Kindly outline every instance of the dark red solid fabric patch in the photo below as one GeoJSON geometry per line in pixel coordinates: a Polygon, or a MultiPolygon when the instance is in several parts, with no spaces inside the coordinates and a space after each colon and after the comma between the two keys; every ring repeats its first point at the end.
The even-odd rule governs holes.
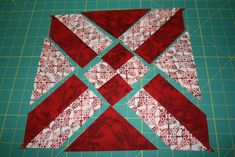
{"type": "Polygon", "coordinates": [[[182,94],[165,80],[161,75],[158,75],[153,79],[146,85],[145,85],[144,89],[153,97],[169,112],[183,125],[202,143],[206,146],[208,150],[212,149],[209,144],[208,129],[207,124],[206,115],[182,94]]]}
{"type": "Polygon", "coordinates": [[[74,75],[73,75],[64,83],[57,89],[39,105],[34,109],[30,112],[29,112],[27,121],[24,139],[24,143],[23,143],[22,147],[24,147],[39,133],[46,127],[50,124],[50,122],[54,120],[60,113],[64,111],[64,109],[74,101],[80,95],[87,89],[87,86],[79,79],[74,75]]]}
{"type": "Polygon", "coordinates": [[[131,88],[121,76],[117,74],[118,75],[116,75],[106,83],[98,89],[98,90],[111,105],[113,105],[126,95],[128,93],[132,90],[132,86],[131,88]]]}
{"type": "Polygon", "coordinates": [[[117,10],[103,11],[85,12],[81,13],[93,21],[102,28],[106,31],[112,35],[116,38],[117,38],[123,33],[133,24],[139,19],[146,13],[150,10],[148,9],[135,9],[131,10],[117,10]]]}
{"type": "Polygon", "coordinates": [[[93,58],[97,56],[97,54],[86,44],[80,39],[63,24],[56,18],[53,15],[52,18],[50,30],[50,37],[67,53],[76,63],[82,67],[83,67],[89,63],[93,58]]]}
{"type": "Polygon", "coordinates": [[[125,119],[116,111],[111,107],[109,107],[101,116],[82,133],[66,150],[67,151],[108,151],[112,150],[116,151],[121,150],[153,150],[158,149],[151,143],[139,132],[125,119]]]}
{"type": "Polygon", "coordinates": [[[106,62],[113,68],[116,70],[119,68],[125,63],[132,57],[133,57],[133,54],[126,49],[120,44],[118,44],[107,53],[101,58],[106,62]]]}
{"type": "Polygon", "coordinates": [[[147,61],[148,63],[152,63],[169,45],[184,31],[184,22],[182,13],[184,9],[180,9],[174,16],[173,15],[169,21],[168,21],[158,30],[146,41],[139,47],[137,48],[135,52],[141,57],[147,61]]]}

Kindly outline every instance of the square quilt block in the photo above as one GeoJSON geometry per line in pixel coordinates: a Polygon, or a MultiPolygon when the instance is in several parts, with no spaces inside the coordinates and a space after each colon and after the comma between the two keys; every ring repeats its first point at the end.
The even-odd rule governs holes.
{"type": "Polygon", "coordinates": [[[49,37],[45,38],[35,78],[30,104],[38,100],[43,99],[43,95],[49,91],[55,90],[28,114],[24,140],[21,148],[59,148],[98,110],[103,106],[103,101],[81,80],[80,76],[72,75],[76,66],[70,63],[68,57],[73,60],[87,79],[87,84],[91,83],[110,105],[86,130],[73,141],[71,141],[65,151],[101,151],[124,150],[156,150],[157,148],[121,115],[112,107],[131,92],[134,85],[143,78],[148,81],[145,86],[137,87],[137,92],[126,103],[140,119],[145,122],[160,139],[172,150],[207,150],[212,151],[209,140],[206,115],[189,100],[183,93],[188,92],[201,101],[201,93],[189,35],[184,26],[183,8],[158,8],[156,9],[138,9],[83,12],[78,14],[52,15],[49,37]],[[182,88],[178,89],[164,78],[166,77],[179,84],[182,88]],[[150,80],[146,75],[150,70],[155,76],[150,80]],[[55,84],[64,81],[60,86],[54,90],[55,84]],[[92,63],[88,70],[84,70],[88,63],[92,63]],[[92,59],[98,57],[98,63],[92,59]],[[161,72],[154,71],[157,67],[161,72]]]}

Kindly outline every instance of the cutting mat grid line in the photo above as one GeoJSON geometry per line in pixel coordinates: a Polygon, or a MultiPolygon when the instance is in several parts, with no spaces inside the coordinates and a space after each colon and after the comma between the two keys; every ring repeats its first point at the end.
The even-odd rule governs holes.
{"type": "MultiPolygon", "coordinates": [[[[234,97],[235,93],[235,55],[234,51],[235,45],[235,2],[231,0],[197,0],[179,0],[175,1],[167,0],[89,0],[74,1],[72,0],[66,1],[45,1],[16,0],[14,1],[1,1],[0,4],[0,151],[5,157],[16,156],[22,157],[33,156],[42,157],[46,156],[57,157],[64,156],[79,157],[96,156],[94,157],[106,156],[115,157],[124,156],[128,157],[132,156],[141,157],[154,156],[179,157],[194,157],[199,156],[208,157],[212,156],[219,157],[231,157],[235,156],[235,101],[234,97]],[[61,149],[19,149],[20,145],[22,144],[27,117],[27,113],[31,111],[39,102],[29,107],[29,101],[37,68],[43,40],[48,35],[50,23],[50,15],[57,14],[76,13],[82,11],[97,10],[120,9],[145,8],[170,8],[173,7],[185,7],[184,18],[186,28],[190,34],[200,85],[202,89],[202,95],[203,99],[201,102],[196,100],[188,93],[184,91],[185,95],[195,103],[207,116],[209,131],[210,142],[215,152],[175,151],[171,151],[136,115],[125,103],[132,97],[128,96],[115,106],[118,111],[147,138],[155,144],[159,150],[155,151],[133,151],[85,152],[67,153],[62,150],[67,146],[103,112],[108,105],[103,108],[97,113],[68,140],[61,149]]],[[[134,93],[149,79],[145,78],[137,83],[134,93]]],[[[82,72],[77,67],[74,74],[78,75],[82,72]]],[[[154,71],[154,76],[159,72],[154,71]]]]}

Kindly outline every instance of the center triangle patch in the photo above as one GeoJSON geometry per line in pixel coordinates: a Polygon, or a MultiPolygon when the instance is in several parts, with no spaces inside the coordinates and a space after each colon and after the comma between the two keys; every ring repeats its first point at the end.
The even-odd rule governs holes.
{"type": "Polygon", "coordinates": [[[157,148],[151,143],[138,131],[126,120],[116,111],[111,107],[109,107],[99,118],[80,135],[66,150],[67,151],[107,151],[111,150],[115,151],[122,150],[156,150],[157,148]]]}
{"type": "Polygon", "coordinates": [[[116,38],[117,38],[121,35],[132,25],[142,17],[145,13],[149,11],[149,9],[135,9],[131,10],[117,10],[103,11],[85,12],[81,13],[90,19],[106,31],[112,35],[116,38]]]}

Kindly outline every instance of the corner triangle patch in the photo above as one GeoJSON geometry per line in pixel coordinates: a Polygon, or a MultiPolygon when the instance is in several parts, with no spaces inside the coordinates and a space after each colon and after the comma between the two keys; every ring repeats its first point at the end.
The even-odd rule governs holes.
{"type": "Polygon", "coordinates": [[[201,92],[200,88],[194,59],[189,34],[188,32],[185,32],[177,40],[154,64],[161,70],[165,73],[172,79],[178,83],[195,97],[201,100],[201,92]]]}
{"type": "Polygon", "coordinates": [[[47,92],[60,81],[62,80],[74,70],[74,67],[66,58],[55,46],[47,37],[44,40],[44,41],[41,54],[37,71],[34,82],[34,86],[32,92],[30,103],[31,104],[35,102],[36,100],[47,92]]]}
{"type": "Polygon", "coordinates": [[[106,31],[112,35],[116,38],[117,38],[121,35],[132,25],[138,20],[146,13],[150,10],[148,9],[134,9],[130,10],[117,10],[103,11],[85,12],[81,13],[90,19],[106,31]]]}
{"type": "Polygon", "coordinates": [[[66,150],[67,151],[108,151],[112,150],[116,151],[121,150],[156,150],[157,148],[151,143],[137,130],[126,120],[116,111],[111,107],[109,107],[99,118],[80,135],[66,150]]]}

